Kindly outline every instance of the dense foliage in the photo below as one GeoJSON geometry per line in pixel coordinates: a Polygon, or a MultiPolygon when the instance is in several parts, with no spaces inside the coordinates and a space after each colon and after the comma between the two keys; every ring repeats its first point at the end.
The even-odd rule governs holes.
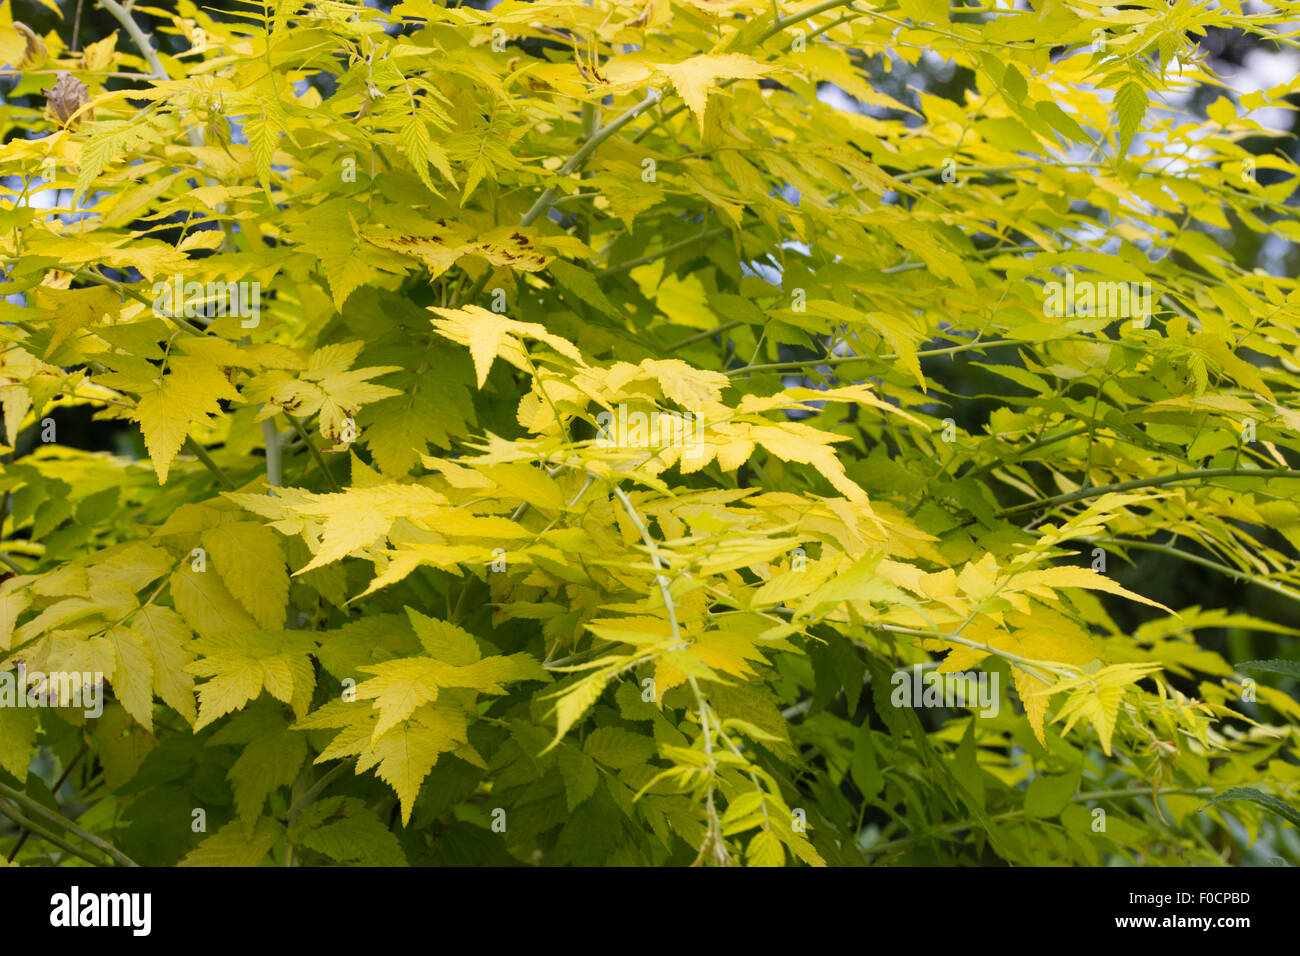
{"type": "Polygon", "coordinates": [[[5,438],[0,668],[39,677],[28,698],[0,700],[0,848],[16,862],[190,864],[1235,863],[1258,837],[1269,856],[1299,862],[1295,607],[1300,598],[1300,291],[1233,251],[1238,232],[1298,241],[1293,161],[1254,117],[1295,92],[1295,84],[1196,105],[1187,92],[1221,86],[1196,46],[1208,31],[1237,30],[1295,46],[1271,20],[1230,2],[1049,3],[950,8],[945,0],[503,2],[489,10],[405,0],[386,12],[355,2],[248,2],[221,16],[187,0],[170,10],[100,1],[121,29],[69,48],[71,31],[19,25],[5,0],[0,55],[19,75],[4,106],[0,392],[5,438]],[[1207,569],[1238,584],[1225,603],[1168,606],[1158,577],[1207,569]],[[887,84],[883,77],[937,61],[960,72],[952,95],[887,84]],[[59,428],[88,411],[106,441],[90,451],[59,441],[59,428]],[[1246,614],[1247,591],[1275,601],[1246,614]]]}

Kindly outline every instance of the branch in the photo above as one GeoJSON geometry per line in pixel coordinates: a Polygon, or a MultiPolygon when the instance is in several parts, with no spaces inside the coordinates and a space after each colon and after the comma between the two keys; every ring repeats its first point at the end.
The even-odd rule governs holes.
{"type": "MultiPolygon", "coordinates": [[[[87,75],[105,78],[128,79],[141,82],[153,79],[152,74],[96,70],[79,70],[76,75],[81,76],[87,75]]],[[[46,75],[56,76],[67,70],[30,70],[24,71],[6,68],[0,70],[0,76],[11,77],[46,75]]]]}
{"type": "MultiPolygon", "coordinates": [[[[197,442],[187,434],[183,448],[199,459],[218,480],[226,490],[233,491],[237,487],[212,458],[208,452],[197,442]]],[[[91,361],[87,363],[97,374],[103,374],[108,371],[107,367],[97,362],[91,361]]],[[[113,280],[104,280],[111,283],[113,280]]],[[[4,659],[0,659],[1,664],[4,659]]],[[[102,279],[105,277],[96,277],[102,279]]]]}
{"type": "Polygon", "coordinates": [[[200,460],[218,480],[226,490],[233,491],[237,487],[204,448],[190,436],[186,436],[184,448],[200,460]]]}
{"type": "MultiPolygon", "coordinates": [[[[57,794],[59,790],[67,780],[79,762],[89,752],[89,744],[84,744],[71,761],[67,765],[58,779],[50,789],[50,794],[57,794]]],[[[27,830],[20,833],[19,837],[7,860],[13,862],[24,845],[32,834],[32,830],[27,830]]]]}
{"type": "Polygon", "coordinates": [[[136,290],[88,268],[83,270],[74,270],[72,274],[75,278],[102,285],[112,289],[122,295],[133,299],[201,337],[208,335],[207,329],[192,322],[183,315],[170,313],[157,308],[155,302],[136,290]]]}
{"type": "MultiPolygon", "coordinates": [[[[739,375],[751,372],[813,369],[822,366],[834,366],[856,362],[897,359],[899,355],[891,354],[878,355],[868,354],[744,366],[724,372],[729,376],[739,375]]],[[[916,358],[950,355],[974,349],[989,348],[1018,344],[1024,344],[1011,340],[974,341],[957,346],[915,352],[916,358]]]]}
{"type": "Polygon", "coordinates": [[[1139,540],[1084,536],[1076,539],[1085,542],[1112,546],[1119,549],[1132,548],[1157,552],[1194,563],[1219,572],[1235,580],[1243,580],[1257,585],[1294,601],[1300,602],[1300,592],[1294,591],[1263,576],[1245,571],[1186,552],[1168,545],[1139,540]]]}
{"type": "Polygon", "coordinates": [[[19,840],[18,849],[26,836],[33,835],[45,840],[54,846],[95,866],[103,866],[102,861],[89,855],[83,850],[63,840],[51,831],[32,821],[16,810],[8,807],[0,801],[0,814],[8,818],[21,828],[23,832],[23,838],[19,840]]]}
{"type": "Polygon", "coordinates": [[[317,797],[324,791],[333,780],[348,769],[348,764],[345,759],[331,769],[325,774],[304,794],[302,798],[291,810],[291,815],[295,817],[304,808],[314,802],[317,797]]]}
{"type": "MultiPolygon", "coordinates": [[[[793,25],[825,11],[843,6],[852,6],[853,0],[824,0],[819,3],[774,22],[760,37],[755,45],[760,46],[769,39],[793,25]]],[[[864,15],[871,15],[871,11],[860,11],[855,8],[855,12],[864,15]]]]}
{"type": "Polygon", "coordinates": [[[348,764],[346,760],[340,762],[323,775],[308,791],[299,798],[293,799],[286,820],[286,848],[284,866],[289,867],[293,865],[293,844],[288,841],[288,837],[296,823],[301,811],[311,804],[326,788],[335,778],[348,769],[348,764]]]}
{"type": "MultiPolygon", "coordinates": [[[[1176,795],[1207,795],[1215,793],[1213,787],[1191,788],[1166,788],[1138,787],[1128,789],[1081,792],[1074,795],[1069,802],[1078,803],[1093,800],[1148,796],[1155,797],[1161,793],[1176,795]]],[[[971,821],[956,821],[911,836],[866,847],[863,852],[876,854],[905,848],[930,837],[965,829],[971,829],[971,821]]],[[[1022,807],[991,818],[995,821],[1003,821],[1022,816],[1026,810],[1022,807]]]]}
{"type": "MultiPolygon", "coordinates": [[[[755,42],[753,46],[760,46],[769,39],[793,25],[830,9],[847,6],[851,7],[854,0],[823,0],[825,1],[775,21],[755,42]]],[[[681,113],[687,108],[685,103],[681,103],[655,120],[652,124],[632,138],[633,143],[639,142],[650,130],[681,113]]],[[[731,85],[739,79],[734,77],[720,81],[718,85],[719,90],[731,85]]],[[[864,11],[853,8],[856,13],[865,16],[876,16],[872,11],[864,11]]],[[[843,22],[845,18],[840,19],[833,26],[843,22]]]]}
{"type": "MultiPolygon", "coordinates": [[[[707,795],[707,812],[709,827],[696,860],[698,865],[711,843],[715,848],[715,853],[722,858],[726,858],[726,847],[721,835],[721,823],[717,816],[714,801],[716,770],[713,755],[713,742],[708,715],[709,707],[695,675],[687,675],[687,681],[692,691],[699,712],[704,753],[711,773],[707,795]]],[[[649,533],[648,529],[626,494],[618,485],[613,485],[613,492],[620,500],[649,551],[669,620],[675,647],[683,646],[675,606],[667,579],[663,573],[666,568],[659,554],[658,547],[649,533]]]]}
{"type": "Polygon", "coordinates": [[[724,234],[729,231],[725,228],[720,227],[711,230],[707,230],[690,237],[668,245],[656,251],[611,267],[595,275],[598,280],[620,274],[656,260],[671,253],[705,239],[724,234]]]}
{"type": "Polygon", "coordinates": [[[731,320],[707,330],[680,340],[667,347],[666,351],[671,352],[694,343],[723,333],[739,326],[746,324],[743,320],[731,320]]]}
{"type": "Polygon", "coordinates": [[[74,16],[74,24],[73,33],[70,50],[75,53],[79,51],[79,35],[83,5],[83,0],[77,0],[77,4],[74,16]]]}
{"type": "MultiPolygon", "coordinates": [[[[48,819],[63,829],[77,836],[81,839],[107,854],[120,865],[134,867],[139,865],[100,837],[80,827],[62,815],[47,808],[20,791],[14,789],[0,782],[0,794],[20,805],[25,809],[48,819]]],[[[36,829],[29,824],[28,828],[37,833],[36,829]]]]}
{"type": "Polygon", "coordinates": [[[98,0],[98,5],[114,17],[121,25],[141,52],[149,66],[155,79],[165,81],[169,81],[170,77],[150,42],[148,37],[131,16],[129,12],[114,0],[98,0]]]}
{"type": "Polygon", "coordinates": [[[667,579],[662,572],[665,568],[656,545],[643,521],[626,494],[617,485],[612,489],[623,505],[635,527],[640,534],[650,554],[653,565],[656,571],[656,580],[660,588],[668,616],[674,641],[680,642],[681,638],[674,602],[671,596],[667,579]]]}
{"type": "MultiPolygon", "coordinates": [[[[578,169],[600,144],[661,99],[659,90],[652,90],[646,98],[606,126],[595,132],[565,163],[556,175],[562,179],[578,169]]],[[[520,228],[529,226],[555,202],[557,187],[553,186],[545,189],[532,206],[519,220],[520,228]]],[[[489,266],[464,296],[458,295],[455,305],[459,307],[466,303],[476,300],[494,271],[493,267],[489,266]]]]}
{"type": "MultiPolygon", "coordinates": [[[[982,166],[974,165],[968,166],[956,165],[954,171],[966,174],[988,174],[1034,170],[1046,168],[1056,169],[1069,168],[1101,168],[1107,164],[1097,162],[1071,162],[1065,161],[1054,163],[1046,162],[982,166]]],[[[915,170],[900,174],[893,177],[897,182],[906,182],[912,179],[941,174],[946,170],[941,166],[915,170]]]]}
{"type": "Polygon", "coordinates": [[[1051,508],[1110,493],[1153,487],[1189,480],[1205,480],[1222,477],[1271,478],[1300,478],[1300,470],[1290,469],[1274,469],[1270,470],[1231,468],[1212,469],[1202,469],[1137,479],[1082,489],[1073,492],[1036,500],[999,511],[995,516],[1001,518],[1051,508]]]}
{"type": "Polygon", "coordinates": [[[1027,445],[1014,449],[1012,458],[1006,460],[998,459],[967,472],[960,476],[962,480],[981,476],[1015,460],[1022,458],[1027,454],[1047,445],[1082,435],[1089,431],[1088,426],[1080,426],[1073,429],[1042,437],[1031,442],[1027,445]]]}
{"type": "MultiPolygon", "coordinates": [[[[657,90],[652,90],[642,101],[624,113],[612,122],[598,130],[566,161],[557,174],[561,179],[569,175],[581,167],[586,160],[603,142],[652,106],[660,101],[661,93],[657,90]]],[[[521,219],[519,225],[526,228],[547,210],[554,200],[557,187],[548,187],[521,219]]]]}
{"type": "MultiPolygon", "coordinates": [[[[152,72],[152,76],[158,81],[170,81],[171,78],[146,35],[132,17],[128,9],[123,7],[115,0],[97,0],[99,6],[113,16],[121,25],[141,52],[152,72]]],[[[204,146],[204,138],[197,128],[192,127],[186,131],[186,137],[191,147],[200,148],[204,146]]],[[[218,213],[224,214],[226,209],[224,202],[216,206],[218,213]]],[[[223,223],[222,230],[229,242],[229,235],[223,223]]],[[[209,179],[209,184],[213,184],[213,180],[209,179]]]]}
{"type": "Polygon", "coordinates": [[[947,643],[952,643],[976,649],[1014,664],[1022,671],[1050,685],[1051,681],[1040,672],[1040,668],[1045,671],[1068,677],[1077,675],[1078,668],[1064,666],[1051,662],[1032,659],[995,647],[986,642],[981,642],[966,638],[957,633],[945,633],[936,631],[927,631],[882,623],[863,623],[865,627],[897,634],[937,640],[947,643]]]}

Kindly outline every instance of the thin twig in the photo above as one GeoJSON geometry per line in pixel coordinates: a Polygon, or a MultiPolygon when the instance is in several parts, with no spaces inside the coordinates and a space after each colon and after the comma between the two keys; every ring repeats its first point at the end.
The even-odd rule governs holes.
{"type": "MultiPolygon", "coordinates": [[[[652,90],[641,102],[634,106],[610,123],[598,130],[566,161],[557,174],[559,178],[564,178],[579,169],[590,155],[607,139],[661,99],[661,93],[657,90],[652,90]]],[[[557,191],[556,187],[548,187],[541,195],[520,221],[520,226],[528,226],[546,211],[552,203],[557,191]]]]}
{"type": "MultiPolygon", "coordinates": [[[[64,770],[56,782],[50,789],[51,794],[57,794],[79,762],[87,753],[89,749],[89,744],[84,744],[64,770]]],[[[8,862],[13,862],[29,838],[32,834],[32,830],[24,830],[19,836],[15,846],[8,857],[8,862]]]]}
{"type": "Polygon", "coordinates": [[[1133,548],[1161,553],[1205,567],[1223,574],[1234,580],[1252,583],[1294,601],[1300,602],[1300,592],[1292,590],[1263,576],[1245,571],[1186,552],[1172,546],[1141,540],[1086,536],[1075,539],[1093,544],[1110,545],[1118,549],[1133,548]]]}
{"type": "Polygon", "coordinates": [[[1077,491],[1031,501],[996,512],[996,517],[1002,518],[1051,508],[1107,494],[1159,486],[1184,481],[1198,481],[1224,477],[1237,477],[1270,479],[1279,478],[1300,478],[1300,470],[1290,469],[1269,469],[1216,468],[1195,470],[1154,476],[1081,489],[1077,491]]]}
{"type": "Polygon", "coordinates": [[[83,850],[63,840],[51,831],[29,819],[18,811],[0,802],[0,815],[6,816],[27,833],[38,837],[69,854],[84,860],[96,866],[103,866],[103,861],[90,856],[83,850]]]}
{"type": "Polygon", "coordinates": [[[285,411],[285,416],[289,420],[307,448],[316,464],[324,476],[331,490],[336,493],[341,492],[341,488],[328,468],[328,466],[320,452],[311,439],[309,434],[300,420],[285,411]]]}
{"type": "Polygon", "coordinates": [[[676,251],[708,238],[725,234],[728,230],[722,227],[704,231],[690,237],[668,245],[652,253],[615,265],[596,274],[597,280],[602,279],[629,271],[668,255],[676,251]]]}
{"type": "MultiPolygon", "coordinates": [[[[1107,790],[1076,793],[1069,802],[1079,803],[1084,801],[1146,796],[1154,796],[1160,794],[1185,795],[1206,795],[1215,793],[1213,787],[1174,789],[1142,787],[1123,790],[1107,790]]],[[[954,821],[911,836],[866,847],[863,852],[875,854],[904,849],[921,841],[939,835],[972,828],[972,821],[954,821]]],[[[997,822],[1016,818],[1025,814],[1025,808],[1021,807],[990,818],[997,822]]]]}
{"type": "Polygon", "coordinates": [[[186,437],[184,448],[200,460],[227,490],[233,490],[237,487],[203,447],[190,436],[186,437]]]}
{"type": "Polygon", "coordinates": [[[77,4],[74,16],[74,26],[71,44],[70,52],[76,53],[79,49],[79,32],[83,7],[83,0],[77,0],[77,4]]]}
{"type": "MultiPolygon", "coordinates": [[[[662,94],[657,90],[652,90],[646,98],[613,121],[595,132],[563,165],[557,173],[558,178],[562,179],[578,170],[586,160],[604,141],[660,100],[662,94]]],[[[532,206],[520,219],[519,224],[521,228],[529,226],[549,209],[555,200],[557,187],[553,186],[545,189],[532,206]]],[[[478,298],[494,270],[488,266],[465,295],[457,295],[456,306],[472,303],[478,298]]]]}
{"type": "Polygon", "coordinates": [[[165,81],[171,79],[147,36],[127,11],[115,0],[98,0],[98,5],[109,13],[120,23],[142,54],[149,66],[155,79],[165,81]]]}
{"type": "Polygon", "coordinates": [[[746,323],[741,320],[731,320],[707,330],[680,340],[667,347],[666,351],[670,352],[723,333],[746,323]]]}
{"type": "Polygon", "coordinates": [[[107,854],[120,865],[134,867],[139,866],[122,852],[100,837],[80,827],[61,814],[47,808],[20,791],[14,789],[0,782],[0,794],[18,804],[28,811],[44,817],[63,829],[107,854]]]}
{"type": "MultiPolygon", "coordinates": [[[[877,355],[865,353],[863,354],[744,366],[726,371],[725,375],[732,376],[753,372],[814,369],[822,366],[833,367],[839,365],[868,361],[891,360],[899,358],[896,354],[877,355]]],[[[984,349],[1016,344],[1023,344],[1010,340],[992,340],[971,342],[955,346],[917,351],[914,357],[921,358],[955,354],[975,349],[984,349]]]]}

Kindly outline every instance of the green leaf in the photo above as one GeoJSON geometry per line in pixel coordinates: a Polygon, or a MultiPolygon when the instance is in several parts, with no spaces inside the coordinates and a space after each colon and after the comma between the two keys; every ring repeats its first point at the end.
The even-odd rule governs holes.
{"type": "Polygon", "coordinates": [[[655,749],[653,741],[644,736],[616,727],[598,727],[588,734],[582,749],[598,762],[615,769],[623,769],[645,765],[653,756],[655,749]]]}
{"type": "Polygon", "coordinates": [[[1030,818],[1051,818],[1056,816],[1071,802],[1079,787],[1081,768],[1076,768],[1073,772],[1062,774],[1039,774],[1030,782],[1024,801],[1025,815],[1030,818]]]}
{"type": "Polygon", "coordinates": [[[284,626],[289,587],[289,579],[279,535],[269,527],[254,521],[224,522],[203,533],[202,541],[227,588],[261,627],[269,629],[284,626]]]}
{"type": "Polygon", "coordinates": [[[238,820],[228,824],[204,840],[180,862],[178,866],[221,867],[251,867],[259,865],[284,832],[282,825],[266,816],[256,819],[251,835],[247,835],[238,820]]]}
{"type": "Polygon", "coordinates": [[[1148,95],[1141,85],[1134,81],[1130,81],[1120,88],[1115,97],[1115,114],[1117,118],[1119,131],[1118,140],[1118,152],[1122,156],[1127,154],[1129,146],[1145,115],[1148,104],[1148,95]]]}
{"type": "Polygon", "coordinates": [[[973,718],[967,722],[966,730],[958,747],[952,765],[953,774],[971,796],[980,810],[986,809],[986,795],[983,774],[979,764],[977,747],[975,741],[975,722],[973,718]]]}
{"type": "Polygon", "coordinates": [[[568,294],[608,315],[617,316],[620,310],[612,303],[598,285],[594,276],[588,271],[557,257],[549,263],[548,270],[563,290],[568,294]]]}
{"type": "Polygon", "coordinates": [[[589,756],[571,746],[560,748],[558,755],[558,763],[564,783],[567,807],[571,813],[595,792],[600,780],[600,773],[594,760],[589,756]]]}
{"type": "Polygon", "coordinates": [[[1261,806],[1295,826],[1300,827],[1300,810],[1271,795],[1251,787],[1232,787],[1219,794],[1209,801],[1208,806],[1228,801],[1247,801],[1261,806]]]}
{"type": "Polygon", "coordinates": [[[258,118],[251,118],[244,123],[244,132],[252,153],[259,182],[269,196],[272,159],[278,143],[281,130],[273,119],[265,116],[258,118]]]}
{"type": "Polygon", "coordinates": [[[854,783],[867,799],[878,797],[885,784],[883,775],[879,768],[872,732],[869,726],[869,721],[864,721],[857,734],[853,749],[850,770],[854,783]]]}
{"type": "Polygon", "coordinates": [[[293,783],[307,755],[307,740],[304,734],[290,729],[280,708],[273,706],[250,707],[211,737],[211,744],[245,744],[240,756],[231,767],[228,776],[233,786],[236,811],[244,826],[245,836],[251,838],[268,796],[279,788],[293,783]]]}
{"type": "Polygon", "coordinates": [[[751,839],[746,849],[745,860],[747,866],[756,867],[778,867],[783,865],[785,857],[785,852],[781,841],[776,834],[768,830],[760,830],[751,839]]]}
{"type": "Polygon", "coordinates": [[[1281,659],[1249,661],[1236,665],[1236,670],[1260,673],[1275,673],[1300,680],[1300,663],[1293,661],[1281,659]]]}
{"type": "Polygon", "coordinates": [[[395,834],[360,800],[355,798],[333,797],[314,804],[301,813],[289,835],[289,842],[320,854],[337,863],[373,867],[408,866],[407,859],[395,834]]]}

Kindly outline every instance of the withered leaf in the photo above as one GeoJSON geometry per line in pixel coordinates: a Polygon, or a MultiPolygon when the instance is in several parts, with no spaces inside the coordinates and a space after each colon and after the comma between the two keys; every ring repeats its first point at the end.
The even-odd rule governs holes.
{"type": "Polygon", "coordinates": [[[59,71],[54,87],[41,91],[47,96],[46,115],[64,128],[77,129],[83,121],[93,119],[93,111],[86,111],[78,115],[78,111],[88,102],[89,88],[66,71],[59,71]]]}
{"type": "Polygon", "coordinates": [[[17,63],[16,68],[23,71],[35,68],[44,63],[47,57],[47,51],[40,37],[26,24],[19,21],[13,21],[13,28],[24,38],[25,48],[21,60],[17,63]]]}

